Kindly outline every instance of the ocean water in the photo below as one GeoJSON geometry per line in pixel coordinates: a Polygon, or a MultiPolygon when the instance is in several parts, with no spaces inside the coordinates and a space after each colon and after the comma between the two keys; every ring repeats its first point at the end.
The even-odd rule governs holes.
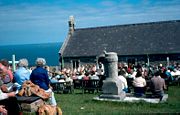
{"type": "Polygon", "coordinates": [[[62,44],[62,42],[60,43],[50,43],[36,44],[32,44],[16,45],[12,45],[0,46],[0,59],[4,59],[12,60],[12,55],[14,54],[16,58],[16,62],[17,61],[22,58],[24,58],[28,59],[29,63],[29,66],[34,66],[35,64],[36,59],[39,57],[45,58],[47,65],[51,66],[55,66],[59,65],[58,59],[59,59],[58,53],[60,48],[61,48],[62,44]]]}

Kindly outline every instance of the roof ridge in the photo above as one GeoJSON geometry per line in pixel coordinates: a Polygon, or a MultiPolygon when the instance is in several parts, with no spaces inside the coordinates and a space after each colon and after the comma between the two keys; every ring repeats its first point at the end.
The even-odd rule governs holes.
{"type": "Polygon", "coordinates": [[[71,36],[72,35],[68,34],[60,49],[59,52],[60,53],[63,55],[64,50],[67,45],[68,42],[71,36]]]}
{"type": "Polygon", "coordinates": [[[122,26],[120,27],[129,26],[143,25],[149,25],[156,24],[169,23],[176,22],[180,22],[180,20],[170,20],[168,21],[163,21],[151,22],[137,23],[133,24],[129,24],[115,25],[103,26],[93,27],[81,28],[77,28],[74,30],[83,30],[92,29],[105,28],[113,27],[117,27],[122,26]]]}

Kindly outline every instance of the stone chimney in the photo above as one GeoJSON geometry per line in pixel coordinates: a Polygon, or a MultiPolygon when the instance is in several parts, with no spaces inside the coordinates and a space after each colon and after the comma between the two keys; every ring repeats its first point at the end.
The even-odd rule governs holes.
{"type": "Polygon", "coordinates": [[[75,27],[74,29],[75,26],[74,21],[74,16],[70,16],[69,19],[68,24],[69,22],[69,34],[71,34],[72,35],[74,31],[75,27]]]}

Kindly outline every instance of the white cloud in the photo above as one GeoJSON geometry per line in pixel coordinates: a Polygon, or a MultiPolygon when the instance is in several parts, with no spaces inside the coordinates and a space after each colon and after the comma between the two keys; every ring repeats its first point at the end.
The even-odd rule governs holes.
{"type": "MultiPolygon", "coordinates": [[[[41,25],[39,26],[55,23],[63,23],[68,20],[69,15],[75,15],[75,18],[80,21],[89,21],[94,20],[93,21],[97,20],[97,24],[99,21],[103,21],[102,19],[108,20],[112,20],[112,21],[121,16],[120,20],[125,20],[127,19],[121,17],[127,16],[127,15],[131,18],[136,20],[134,17],[141,18],[136,16],[137,15],[142,15],[146,17],[150,15],[164,16],[175,15],[178,17],[180,17],[176,14],[179,14],[180,10],[180,5],[178,1],[174,0],[173,2],[167,1],[169,2],[158,2],[151,6],[149,2],[145,1],[140,4],[133,5],[126,2],[122,2],[118,4],[112,1],[104,1],[100,4],[104,7],[102,8],[101,6],[97,7],[96,7],[85,5],[77,7],[72,10],[70,9],[64,8],[61,6],[50,6],[46,7],[41,5],[34,5],[30,6],[26,5],[19,7],[15,6],[9,7],[0,7],[0,20],[1,22],[14,23],[14,22],[19,23],[36,23],[36,25],[41,25]]],[[[110,22],[105,22],[106,25],[110,22]]],[[[144,18],[143,16],[144,20],[147,20],[144,18]]]]}
{"type": "Polygon", "coordinates": [[[38,33],[47,35],[46,33],[52,34],[53,32],[56,38],[59,38],[57,34],[64,35],[60,37],[64,40],[66,33],[67,35],[68,26],[67,22],[70,15],[75,15],[76,27],[79,28],[94,27],[121,24],[137,23],[168,20],[180,20],[180,0],[171,0],[173,1],[167,0],[158,0],[154,2],[150,2],[149,0],[145,0],[141,2],[135,4],[129,3],[125,0],[124,1],[120,0],[116,2],[108,0],[101,2],[94,6],[91,6],[87,4],[80,5],[72,7],[65,7],[59,4],[57,5],[38,5],[40,4],[34,5],[24,4],[18,5],[0,6],[0,28],[1,30],[0,35],[9,36],[5,32],[13,32],[12,36],[16,34],[23,32],[29,34],[33,34],[38,35],[38,33]]]}

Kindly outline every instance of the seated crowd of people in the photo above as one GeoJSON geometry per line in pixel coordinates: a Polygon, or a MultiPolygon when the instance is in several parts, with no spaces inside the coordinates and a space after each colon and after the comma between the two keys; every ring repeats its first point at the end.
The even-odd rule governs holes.
{"type": "Polygon", "coordinates": [[[61,70],[54,72],[50,72],[49,70],[49,77],[52,83],[57,82],[69,82],[73,83],[73,80],[77,80],[75,79],[82,80],[91,80],[93,79],[98,80],[100,79],[99,76],[104,74],[104,69],[98,68],[97,70],[96,67],[97,69],[96,65],[87,65],[83,66],[83,65],[81,66],[76,69],[76,68],[72,70],[69,68],[64,68],[61,70]],[[99,70],[101,71],[98,71],[99,70]]]}
{"type": "MultiPolygon", "coordinates": [[[[58,106],[57,105],[52,88],[49,84],[56,82],[71,82],[73,85],[73,80],[89,80],[93,79],[103,81],[106,77],[104,67],[102,63],[91,65],[82,65],[79,67],[72,70],[69,68],[64,68],[60,70],[52,72],[46,64],[45,58],[37,58],[36,63],[35,61],[36,66],[32,70],[28,69],[28,59],[20,59],[18,65],[17,70],[13,73],[10,68],[8,61],[3,58],[0,62],[0,112],[5,114],[12,115],[19,111],[16,98],[15,97],[25,81],[29,80],[33,83],[41,88],[46,92],[51,94],[49,100],[50,104],[54,106],[58,106]]],[[[127,93],[134,92],[135,96],[144,96],[148,88],[152,93],[154,95],[161,98],[164,94],[164,88],[165,90],[171,81],[179,79],[180,75],[180,66],[178,63],[167,67],[160,64],[157,66],[149,66],[137,64],[138,65],[128,65],[125,63],[118,63],[118,77],[122,82],[122,90],[127,93]],[[134,89],[131,92],[131,86],[134,89]]]]}
{"type": "Polygon", "coordinates": [[[171,82],[180,78],[180,66],[178,63],[168,66],[164,66],[161,64],[160,64],[156,66],[155,65],[151,66],[137,64],[135,67],[134,65],[120,64],[118,66],[119,72],[119,76],[123,76],[126,80],[127,81],[123,80],[124,84],[124,90],[127,92],[131,92],[132,89],[130,88],[133,88],[133,93],[134,91],[135,96],[140,97],[145,95],[146,91],[148,91],[152,92],[153,96],[162,98],[164,94],[164,89],[167,89],[170,82],[171,82]]]}
{"type": "Polygon", "coordinates": [[[23,84],[24,83],[29,80],[30,81],[34,84],[36,85],[44,91],[49,94],[49,98],[47,101],[50,105],[55,106],[57,106],[56,100],[55,99],[54,94],[50,85],[50,81],[49,77],[48,72],[45,68],[46,62],[44,58],[37,58],[36,63],[35,61],[36,66],[32,71],[28,69],[28,60],[26,59],[20,59],[19,61],[17,70],[13,73],[12,72],[10,69],[10,67],[8,61],[4,59],[0,61],[0,113],[11,115],[18,115],[20,111],[20,110],[16,97],[15,97],[22,88],[23,84]]]}
{"type": "MultiPolygon", "coordinates": [[[[156,66],[155,65],[151,66],[137,64],[136,66],[134,65],[128,65],[125,63],[119,63],[118,66],[118,77],[122,82],[123,85],[122,88],[126,93],[134,92],[135,96],[144,96],[146,91],[148,91],[152,92],[155,96],[160,97],[162,97],[164,93],[164,89],[167,89],[170,82],[174,80],[179,79],[180,75],[180,66],[178,63],[167,67],[160,64],[156,66]],[[131,87],[132,88],[134,89],[132,91],[131,87]]],[[[64,68],[60,71],[54,73],[56,74],[52,75],[51,73],[50,77],[52,82],[64,82],[69,81],[73,82],[73,80],[87,80],[94,79],[103,80],[107,77],[104,74],[104,67],[102,63],[101,62],[101,66],[97,65],[82,65],[76,69],[76,68],[72,70],[69,68],[64,68]]]]}

